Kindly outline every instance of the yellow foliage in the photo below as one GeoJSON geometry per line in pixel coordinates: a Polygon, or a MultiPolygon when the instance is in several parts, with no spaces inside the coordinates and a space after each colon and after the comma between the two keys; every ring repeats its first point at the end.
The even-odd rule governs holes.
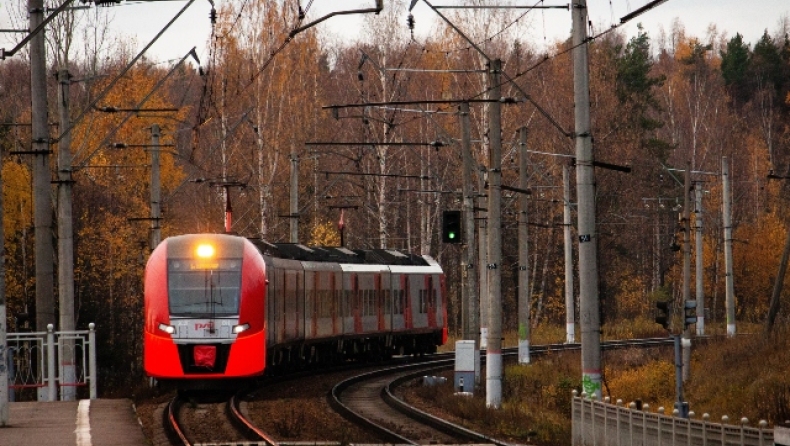
{"type": "Polygon", "coordinates": [[[639,366],[624,369],[618,365],[617,371],[607,366],[604,373],[606,377],[606,387],[609,391],[612,398],[621,399],[626,403],[638,399],[656,406],[670,404],[674,396],[674,389],[675,371],[674,364],[668,361],[662,361],[654,360],[639,366]]]}
{"type": "Polygon", "coordinates": [[[340,246],[340,235],[335,223],[325,220],[317,223],[311,230],[310,240],[309,244],[316,246],[340,246]]]}
{"type": "Polygon", "coordinates": [[[13,237],[22,227],[31,225],[30,218],[32,214],[31,173],[25,165],[10,161],[5,161],[2,167],[3,195],[3,206],[5,211],[3,217],[4,230],[7,238],[13,237]]]}
{"type": "MultiPolygon", "coordinates": [[[[112,113],[95,112],[91,119],[83,119],[72,133],[73,138],[71,151],[75,158],[73,163],[79,175],[74,179],[81,182],[83,175],[88,177],[92,183],[110,188],[147,209],[150,196],[147,189],[139,186],[150,184],[150,151],[139,147],[120,149],[109,148],[109,144],[121,142],[131,146],[143,146],[152,144],[151,128],[155,123],[161,127],[160,145],[172,143],[173,119],[184,119],[189,111],[185,107],[175,113],[159,114],[155,117],[143,112],[128,120],[116,131],[126,116],[126,112],[112,113]],[[117,166],[111,168],[102,166],[117,166]]],[[[128,109],[136,108],[149,93],[151,97],[141,106],[142,110],[153,109],[176,108],[166,97],[165,87],[150,94],[154,86],[165,73],[148,67],[139,67],[129,71],[125,77],[118,81],[99,105],[128,109]]],[[[160,162],[161,187],[164,193],[180,184],[185,176],[173,156],[174,150],[163,147],[160,162]]],[[[96,91],[102,91],[106,85],[100,84],[95,87],[96,91]]]]}
{"type": "Polygon", "coordinates": [[[733,238],[736,242],[733,246],[733,259],[736,290],[742,290],[736,294],[737,313],[745,320],[754,321],[762,320],[767,312],[767,307],[772,291],[782,250],[784,245],[787,229],[775,213],[767,213],[759,221],[752,224],[742,224],[734,231],[733,238]],[[743,284],[739,289],[738,284],[743,284]]]}

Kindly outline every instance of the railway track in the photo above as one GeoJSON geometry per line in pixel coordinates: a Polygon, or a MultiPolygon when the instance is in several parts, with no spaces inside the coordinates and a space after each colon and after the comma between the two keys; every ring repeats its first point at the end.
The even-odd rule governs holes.
{"type": "MultiPolygon", "coordinates": [[[[335,384],[327,399],[330,405],[347,419],[369,432],[373,441],[403,444],[457,444],[482,443],[509,446],[506,442],[475,432],[441,419],[411,406],[394,396],[394,388],[422,376],[433,374],[453,368],[454,362],[454,353],[433,355],[429,361],[415,362],[401,361],[386,368],[362,373],[335,384]]],[[[245,416],[240,406],[245,394],[240,393],[218,401],[177,396],[171,400],[164,412],[165,426],[171,444],[190,446],[217,444],[242,444],[246,446],[274,446],[278,444],[274,437],[265,433],[245,416]]],[[[670,337],[649,339],[603,342],[601,347],[605,350],[638,346],[645,347],[672,345],[670,337]]],[[[577,350],[581,348],[580,344],[550,344],[533,346],[530,354],[536,358],[548,352],[577,350]]],[[[315,379],[315,373],[299,373],[290,376],[287,380],[304,379],[315,379]]],[[[512,357],[517,355],[517,349],[505,349],[502,354],[512,357]]],[[[278,379],[267,381],[268,386],[275,383],[278,379]]]]}
{"type": "Polygon", "coordinates": [[[277,441],[250,422],[240,409],[240,402],[244,393],[240,392],[221,402],[198,402],[188,399],[182,395],[175,396],[169,403],[164,412],[164,418],[165,429],[172,444],[182,446],[191,446],[219,444],[242,444],[246,446],[278,446],[277,441]]]}
{"type": "MultiPolygon", "coordinates": [[[[398,386],[422,376],[450,369],[455,365],[451,354],[448,359],[441,359],[425,363],[393,367],[363,374],[345,380],[334,387],[329,396],[330,405],[347,418],[375,432],[385,441],[393,443],[414,444],[450,444],[481,443],[508,446],[508,443],[465,428],[420,410],[395,397],[393,389],[398,386]]],[[[609,350],[638,346],[645,347],[672,345],[672,340],[668,338],[654,338],[650,339],[611,341],[602,343],[602,349],[609,350]]],[[[581,349],[580,344],[551,344],[531,347],[531,354],[538,357],[551,351],[571,351],[581,349]]],[[[502,354],[511,357],[517,355],[517,349],[505,349],[502,354]]]]}

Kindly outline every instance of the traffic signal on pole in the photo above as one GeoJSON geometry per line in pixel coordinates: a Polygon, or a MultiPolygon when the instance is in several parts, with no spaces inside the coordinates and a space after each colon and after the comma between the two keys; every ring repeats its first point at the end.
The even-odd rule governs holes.
{"type": "Polygon", "coordinates": [[[445,243],[461,243],[461,211],[457,210],[449,210],[443,212],[442,227],[442,241],[445,243]]]}
{"type": "Polygon", "coordinates": [[[668,303],[667,301],[656,301],[656,309],[655,322],[661,325],[664,329],[668,329],[668,320],[669,316],[668,303]]]}
{"type": "Polygon", "coordinates": [[[686,300],[684,303],[684,329],[691,325],[695,324],[697,322],[696,309],[697,302],[693,300],[686,300]]]}

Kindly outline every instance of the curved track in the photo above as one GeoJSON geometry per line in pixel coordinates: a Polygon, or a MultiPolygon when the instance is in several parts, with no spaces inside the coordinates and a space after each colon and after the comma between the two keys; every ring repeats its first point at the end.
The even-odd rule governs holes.
{"type": "MultiPolygon", "coordinates": [[[[505,446],[510,444],[470,430],[422,411],[395,397],[392,388],[424,375],[453,368],[454,359],[443,359],[420,364],[388,368],[356,376],[337,384],[328,396],[330,405],[347,418],[375,432],[386,441],[394,443],[417,444],[484,443],[505,446]]],[[[601,348],[605,350],[633,347],[646,347],[670,345],[673,340],[669,338],[653,338],[636,340],[610,341],[602,343],[601,348]]],[[[536,357],[552,351],[569,351],[581,349],[581,344],[551,344],[532,347],[530,353],[536,357]]],[[[506,356],[513,356],[517,354],[517,349],[507,349],[502,353],[506,356]]]]}
{"type": "MultiPolygon", "coordinates": [[[[337,411],[385,442],[403,444],[447,444],[482,443],[508,446],[508,443],[477,433],[424,412],[409,405],[393,396],[392,388],[421,376],[452,368],[454,364],[454,353],[432,355],[431,360],[415,363],[403,363],[353,377],[336,384],[328,396],[329,404],[337,411]]],[[[221,402],[200,402],[180,395],[173,398],[164,412],[165,429],[172,444],[189,446],[216,441],[217,435],[222,437],[220,444],[242,442],[246,445],[277,446],[277,442],[247,419],[240,409],[240,402],[245,393],[239,393],[221,402]]],[[[603,342],[601,348],[605,350],[632,347],[646,347],[672,345],[672,338],[654,338],[648,339],[603,342]]],[[[535,357],[554,351],[580,350],[580,344],[551,344],[531,346],[530,353],[535,357]]],[[[297,374],[284,379],[309,379],[314,373],[297,374]]],[[[506,356],[515,356],[518,349],[507,349],[502,353],[506,356]]],[[[485,354],[481,351],[481,359],[485,362],[485,354]]]]}

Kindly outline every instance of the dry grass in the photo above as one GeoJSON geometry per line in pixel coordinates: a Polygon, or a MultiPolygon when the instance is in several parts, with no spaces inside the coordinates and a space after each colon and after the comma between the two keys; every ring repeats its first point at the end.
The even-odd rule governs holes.
{"type": "MultiPolygon", "coordinates": [[[[790,418],[790,327],[783,327],[771,336],[760,335],[762,326],[739,325],[739,333],[750,332],[756,334],[739,336],[733,339],[717,336],[706,342],[694,340],[690,379],[684,386],[685,398],[698,417],[707,412],[714,421],[727,414],[733,421],[745,416],[753,423],[763,418],[772,425],[790,418]]],[[[465,422],[473,429],[492,432],[516,442],[544,445],[570,443],[570,405],[572,389],[580,390],[581,366],[578,352],[554,353],[538,358],[528,366],[507,366],[504,371],[502,408],[498,411],[486,408],[483,387],[478,390],[473,398],[459,398],[452,395],[452,379],[446,386],[425,390],[431,394],[423,396],[465,422]]],[[[602,359],[604,366],[604,395],[627,403],[639,399],[649,404],[653,412],[662,406],[670,414],[675,398],[675,371],[673,347],[630,349],[604,352],[602,359]]],[[[667,336],[653,321],[634,320],[615,326],[604,326],[603,339],[614,339],[667,336]]],[[[532,332],[532,344],[562,342],[565,336],[564,327],[542,327],[532,332]]],[[[517,346],[516,334],[506,333],[504,346],[517,346]]],[[[709,334],[725,333],[725,327],[710,325],[705,328],[709,334]]]]}

